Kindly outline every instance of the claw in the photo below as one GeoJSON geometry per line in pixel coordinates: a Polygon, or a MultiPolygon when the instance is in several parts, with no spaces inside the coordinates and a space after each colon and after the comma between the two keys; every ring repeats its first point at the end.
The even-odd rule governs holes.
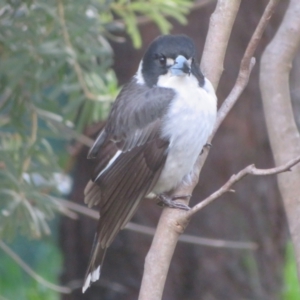
{"type": "Polygon", "coordinates": [[[191,209],[190,208],[188,205],[172,201],[175,200],[185,198],[189,198],[192,196],[190,195],[184,195],[182,196],[176,195],[172,197],[169,197],[163,194],[162,194],[158,196],[158,198],[159,200],[157,204],[164,207],[175,208],[185,210],[187,211],[191,209]]]}
{"type": "Polygon", "coordinates": [[[206,143],[203,147],[201,151],[200,155],[202,155],[204,151],[204,147],[208,148],[210,151],[210,149],[212,146],[212,144],[210,143],[206,143]]]}

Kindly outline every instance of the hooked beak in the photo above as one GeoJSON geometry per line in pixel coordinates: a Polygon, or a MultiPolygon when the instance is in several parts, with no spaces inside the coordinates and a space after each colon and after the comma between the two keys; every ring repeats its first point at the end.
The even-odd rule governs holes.
{"type": "Polygon", "coordinates": [[[182,76],[188,74],[188,76],[191,72],[191,68],[190,64],[191,64],[184,56],[180,55],[175,59],[174,65],[170,67],[170,72],[171,70],[172,75],[177,76],[182,76]]]}

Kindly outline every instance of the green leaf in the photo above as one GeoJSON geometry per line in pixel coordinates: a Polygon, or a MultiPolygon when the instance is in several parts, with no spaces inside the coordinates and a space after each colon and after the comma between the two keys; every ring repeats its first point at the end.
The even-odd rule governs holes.
{"type": "Polygon", "coordinates": [[[285,300],[296,300],[300,299],[300,286],[298,277],[297,272],[297,264],[296,260],[295,255],[291,241],[287,243],[286,249],[285,262],[283,274],[284,284],[284,286],[282,294],[282,299],[285,300]]]}

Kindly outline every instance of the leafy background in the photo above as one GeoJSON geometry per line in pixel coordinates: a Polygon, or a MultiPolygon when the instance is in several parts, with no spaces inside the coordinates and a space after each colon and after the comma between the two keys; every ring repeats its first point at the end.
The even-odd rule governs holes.
{"type": "MultiPolygon", "coordinates": [[[[68,146],[76,140],[90,146],[91,141],[84,135],[86,127],[106,117],[111,104],[119,90],[117,79],[112,69],[113,54],[109,41],[123,42],[123,38],[117,35],[126,30],[136,48],[141,46],[141,37],[137,26],[147,17],[154,21],[162,33],[170,32],[171,24],[165,17],[170,16],[183,24],[187,22],[186,15],[191,7],[191,1],[183,0],[116,1],[90,0],[38,0],[34,1],[2,0],[0,7],[0,198],[0,238],[7,243],[29,265],[40,275],[50,282],[58,283],[62,258],[57,246],[57,230],[59,223],[59,212],[72,217],[72,213],[56,198],[68,194],[72,180],[72,162],[70,158],[68,146]]],[[[40,284],[30,277],[10,258],[3,252],[0,256],[0,299],[59,299],[58,293],[40,284]]],[[[300,299],[300,293],[292,248],[288,244],[286,254],[286,263],[284,271],[285,287],[282,294],[282,299],[300,299]]]]}
{"type": "MultiPolygon", "coordinates": [[[[116,35],[126,29],[135,47],[141,46],[141,37],[137,26],[140,19],[144,17],[152,19],[164,34],[172,27],[164,16],[171,16],[182,23],[186,22],[185,15],[191,6],[191,2],[186,0],[161,1],[157,0],[146,1],[60,0],[33,0],[23,1],[1,1],[0,12],[0,152],[0,238],[11,243],[10,248],[16,252],[39,274],[51,282],[57,282],[61,264],[61,256],[56,245],[56,234],[59,218],[57,212],[73,216],[56,197],[68,194],[71,186],[72,161],[69,157],[68,146],[76,139],[89,146],[91,141],[83,135],[86,127],[106,117],[111,103],[115,98],[119,89],[112,67],[114,56],[108,40],[124,41],[116,35]]],[[[40,285],[21,270],[19,266],[5,255],[0,255],[0,297],[11,299],[59,299],[58,294],[40,285]]]]}

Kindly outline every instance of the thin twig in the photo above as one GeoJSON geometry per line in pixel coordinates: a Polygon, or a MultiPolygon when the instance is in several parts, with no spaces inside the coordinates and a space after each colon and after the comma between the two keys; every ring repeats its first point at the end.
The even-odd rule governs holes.
{"type": "Polygon", "coordinates": [[[29,267],[17,254],[13,251],[1,240],[0,241],[0,248],[18,264],[23,270],[35,280],[43,285],[48,288],[57,292],[67,294],[71,293],[71,289],[67,287],[63,286],[56,285],[52,283],[51,283],[42,277],[29,267]]]}
{"type": "Polygon", "coordinates": [[[212,136],[210,140],[212,139],[220,125],[223,121],[238,99],[248,83],[249,77],[253,68],[255,64],[255,59],[253,56],[257,48],[262,36],[265,29],[268,24],[271,17],[274,12],[279,0],[270,0],[264,11],[264,12],[256,28],[246,49],[243,57],[241,61],[239,73],[235,84],[233,88],[221,107],[218,112],[217,122],[216,122],[212,136]]]}
{"type": "MultiPolygon", "coordinates": [[[[229,248],[245,250],[257,250],[257,244],[253,242],[242,242],[223,240],[217,239],[205,238],[184,234],[179,237],[179,241],[193,244],[197,245],[213,247],[222,248],[229,248]]],[[[96,220],[100,219],[99,218],[99,212],[76,203],[64,199],[58,198],[54,198],[67,208],[73,211],[81,214],[96,220]]],[[[130,222],[129,222],[124,229],[130,230],[139,233],[145,234],[150,236],[154,236],[156,229],[151,227],[130,222]]]]}
{"type": "Polygon", "coordinates": [[[231,190],[232,185],[239,181],[247,175],[263,176],[270,175],[278,174],[283,172],[290,171],[290,168],[300,162],[300,155],[296,158],[291,160],[285,164],[281,166],[273,168],[267,169],[257,169],[254,165],[250,165],[246,167],[236,174],[232,175],[231,177],[221,188],[199,203],[186,213],[186,217],[190,218],[190,217],[203,208],[225,193],[231,190]]]}
{"type": "Polygon", "coordinates": [[[83,72],[77,60],[76,53],[72,44],[65,20],[65,16],[64,5],[62,0],[57,0],[58,14],[62,30],[64,41],[69,53],[71,54],[72,58],[73,66],[78,79],[80,85],[86,98],[90,100],[98,100],[96,101],[102,100],[98,96],[89,91],[89,90],[84,79],[84,77],[83,72]]]}
{"type": "MultiPolygon", "coordinates": [[[[175,211],[165,208],[161,216],[158,224],[156,233],[154,237],[149,251],[146,257],[144,267],[144,272],[139,296],[138,300],[157,300],[162,298],[163,291],[170,264],[179,236],[184,232],[189,220],[189,212],[175,211]]],[[[249,64],[245,69],[241,69],[235,84],[235,98],[229,98],[222,107],[223,115],[218,114],[217,122],[215,129],[208,143],[212,138],[216,130],[219,126],[232,107],[238,99],[240,94],[247,85],[250,73],[254,62],[251,55],[248,60],[249,64]]],[[[175,195],[185,195],[192,194],[193,191],[198,182],[200,173],[209,151],[208,147],[205,147],[204,152],[199,158],[194,167],[194,175],[191,184],[189,185],[182,184],[172,192],[175,195]]],[[[267,24],[270,17],[265,11],[262,17],[260,23],[267,24]]],[[[259,41],[255,39],[251,39],[252,49],[256,49],[259,41]]],[[[215,48],[207,48],[214,52],[215,48]]],[[[223,30],[221,23],[219,29],[219,30],[223,30]]],[[[188,203],[189,202],[183,199],[184,203],[188,203]]],[[[244,56],[249,55],[248,51],[244,56]]],[[[269,1],[273,4],[273,0],[269,1]]]]}
{"type": "Polygon", "coordinates": [[[34,108],[39,117],[44,119],[60,130],[65,134],[63,135],[69,138],[67,139],[74,139],[78,141],[80,143],[88,147],[92,146],[94,142],[94,140],[87,136],[83,134],[81,134],[75,131],[72,127],[73,127],[73,123],[69,121],[66,121],[59,115],[36,107],[34,108]]]}
{"type": "MultiPolygon", "coordinates": [[[[219,127],[227,115],[239,98],[242,93],[246,87],[248,83],[251,72],[255,64],[255,59],[253,56],[257,48],[262,35],[274,11],[279,0],[270,0],[264,11],[264,12],[252,36],[246,49],[241,62],[240,67],[239,73],[234,86],[230,93],[225,100],[222,105],[218,112],[217,119],[214,128],[213,132],[209,138],[207,143],[210,143],[219,127]]],[[[208,155],[210,150],[208,146],[203,149],[203,154],[199,158],[195,166],[194,173],[195,174],[194,179],[192,186],[192,191],[197,184],[199,179],[199,175],[208,155]]],[[[183,194],[180,192],[176,191],[176,194],[183,194]]],[[[187,194],[191,194],[190,190],[187,194]]]]}
{"type": "MultiPolygon", "coordinates": [[[[31,148],[35,143],[37,138],[38,124],[38,120],[37,113],[33,110],[32,109],[31,119],[32,123],[31,128],[31,133],[28,144],[28,148],[31,148]]],[[[21,175],[20,180],[23,181],[23,174],[29,169],[31,161],[31,156],[29,155],[30,156],[26,157],[23,163],[21,175]]]]}
{"type": "Polygon", "coordinates": [[[194,236],[185,234],[181,234],[183,235],[180,235],[178,240],[182,242],[200,245],[202,246],[206,246],[218,248],[238,249],[241,250],[255,250],[259,247],[256,243],[252,242],[239,242],[226,240],[214,239],[199,237],[194,236]]]}
{"type": "MultiPolygon", "coordinates": [[[[257,248],[257,244],[253,242],[240,242],[225,240],[207,238],[199,237],[191,235],[185,234],[181,234],[183,235],[180,235],[178,240],[182,242],[189,243],[196,245],[197,245],[220,248],[226,248],[246,250],[256,250],[257,248]]],[[[125,228],[133,231],[152,236],[155,234],[155,228],[129,222],[125,228]]]]}
{"type": "MultiPolygon", "coordinates": [[[[227,115],[237,101],[249,82],[249,78],[253,68],[255,65],[256,61],[254,57],[250,57],[249,61],[247,56],[246,58],[246,51],[243,60],[245,61],[249,64],[247,66],[245,62],[244,62],[242,67],[242,62],[240,68],[239,73],[234,86],[222,105],[219,110],[217,116],[217,120],[215,124],[213,132],[208,142],[211,142],[212,139],[221,124],[224,120],[227,115]]],[[[256,46],[257,47],[258,43],[256,46]]]]}
{"type": "Polygon", "coordinates": [[[268,23],[275,10],[277,5],[280,0],[270,0],[267,5],[261,18],[255,30],[247,47],[243,58],[241,62],[241,69],[247,69],[250,63],[250,61],[253,56],[255,52],[268,23]]]}
{"type": "Polygon", "coordinates": [[[2,94],[0,98],[0,110],[1,110],[10,98],[11,94],[12,94],[12,90],[8,88],[6,88],[2,94]]]}

